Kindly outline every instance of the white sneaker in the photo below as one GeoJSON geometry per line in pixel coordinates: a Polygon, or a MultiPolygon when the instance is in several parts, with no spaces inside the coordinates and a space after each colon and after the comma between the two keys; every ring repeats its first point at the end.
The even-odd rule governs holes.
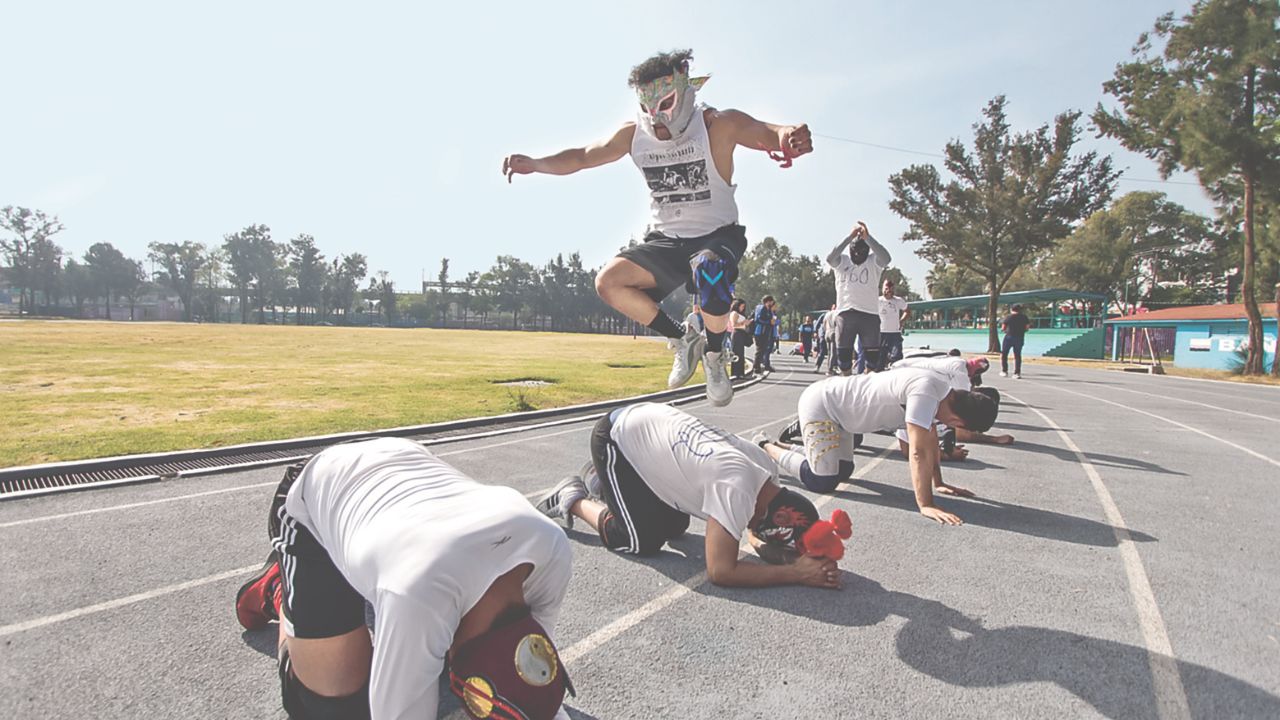
{"type": "Polygon", "coordinates": [[[723,352],[709,352],[704,355],[703,366],[706,377],[706,384],[707,398],[712,406],[721,407],[728,405],[733,400],[734,390],[725,368],[723,352]]]}
{"type": "Polygon", "coordinates": [[[589,460],[584,465],[580,470],[579,475],[583,480],[588,492],[589,499],[601,499],[603,496],[602,487],[603,483],[594,466],[594,462],[589,460]]]}
{"type": "Polygon", "coordinates": [[[757,433],[751,438],[751,442],[763,448],[765,444],[771,442],[771,439],[767,433],[762,431],[757,433]]]}
{"type": "Polygon", "coordinates": [[[1013,376],[1014,379],[1022,379],[1022,377],[1020,373],[1015,373],[1013,376]]]}
{"type": "Polygon", "coordinates": [[[1000,377],[1008,377],[1008,373],[1006,371],[1002,370],[999,374],[1000,377]]]}
{"type": "Polygon", "coordinates": [[[680,387],[687,383],[697,369],[699,361],[703,354],[706,342],[705,336],[692,328],[688,328],[685,335],[679,339],[672,339],[668,341],[668,347],[673,350],[674,354],[673,366],[668,381],[668,387],[672,389],[680,387]]]}

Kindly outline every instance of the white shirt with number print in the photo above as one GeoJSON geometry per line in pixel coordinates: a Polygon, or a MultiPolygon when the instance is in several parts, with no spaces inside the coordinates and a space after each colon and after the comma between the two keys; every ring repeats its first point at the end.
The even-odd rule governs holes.
{"type": "Polygon", "coordinates": [[[882,294],[878,299],[878,307],[880,319],[880,332],[885,333],[900,333],[902,329],[901,320],[902,312],[906,310],[908,306],[907,301],[901,297],[885,298],[882,294]]]}
{"type": "Polygon", "coordinates": [[[878,264],[875,253],[870,253],[863,263],[855,264],[846,252],[841,252],[840,263],[832,268],[836,286],[836,311],[840,312],[851,309],[872,314],[879,314],[880,279],[885,267],[878,264]]]}

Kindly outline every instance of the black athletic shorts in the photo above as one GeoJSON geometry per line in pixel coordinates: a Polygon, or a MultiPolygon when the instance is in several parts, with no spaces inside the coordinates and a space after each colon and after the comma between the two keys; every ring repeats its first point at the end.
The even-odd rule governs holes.
{"type": "Polygon", "coordinates": [[[288,514],[284,504],[288,491],[301,473],[304,463],[299,463],[287,469],[273,499],[268,524],[273,546],[279,560],[283,585],[282,620],[292,625],[292,637],[307,639],[321,639],[343,635],[365,624],[365,600],[347,581],[336,567],[325,549],[305,526],[288,514]]]}
{"type": "Polygon", "coordinates": [[[599,523],[599,533],[604,544],[612,550],[637,555],[650,555],[656,553],[667,540],[680,537],[689,528],[690,516],[666,504],[655,495],[623,454],[611,436],[614,412],[599,419],[593,431],[590,444],[593,463],[602,483],[602,495],[608,509],[599,523]]]}
{"type": "Polygon", "coordinates": [[[711,250],[728,262],[729,284],[736,282],[738,274],[738,265],[746,251],[747,243],[744,226],[733,224],[720,227],[708,235],[692,238],[672,238],[656,232],[647,235],[642,244],[623,249],[618,255],[633,262],[649,271],[655,277],[656,287],[646,290],[647,294],[658,303],[683,285],[690,293],[694,292],[692,270],[689,261],[702,250],[711,250]]]}

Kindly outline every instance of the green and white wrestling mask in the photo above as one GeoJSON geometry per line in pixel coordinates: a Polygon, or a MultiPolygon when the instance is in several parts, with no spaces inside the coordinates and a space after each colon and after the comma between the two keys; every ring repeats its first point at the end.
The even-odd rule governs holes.
{"type": "Polygon", "coordinates": [[[670,133],[673,140],[678,139],[687,129],[694,114],[696,103],[696,92],[709,80],[707,76],[690,78],[686,71],[677,71],[670,75],[657,78],[636,88],[641,110],[640,120],[645,130],[651,135],[655,135],[655,126],[665,126],[670,133]]]}

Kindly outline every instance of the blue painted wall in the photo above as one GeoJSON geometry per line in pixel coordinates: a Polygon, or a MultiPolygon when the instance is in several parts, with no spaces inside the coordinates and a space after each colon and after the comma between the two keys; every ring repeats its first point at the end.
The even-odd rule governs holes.
{"type": "MultiPolygon", "coordinates": [[[[1242,346],[1247,340],[1247,320],[1218,320],[1214,321],[1188,321],[1177,324],[1174,364],[1181,367],[1231,370],[1237,363],[1236,349],[1242,346]]],[[[1265,366],[1269,369],[1274,358],[1277,340],[1277,323],[1275,319],[1264,318],[1265,366]]]]}

